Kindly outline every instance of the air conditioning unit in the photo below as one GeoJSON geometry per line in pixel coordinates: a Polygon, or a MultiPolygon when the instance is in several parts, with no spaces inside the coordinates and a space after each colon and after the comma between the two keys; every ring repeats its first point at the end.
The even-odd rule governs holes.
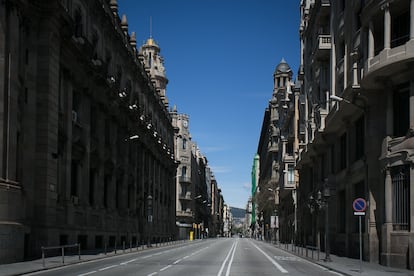
{"type": "Polygon", "coordinates": [[[76,111],[72,110],[72,122],[77,123],[78,121],[78,115],[76,111]]]}

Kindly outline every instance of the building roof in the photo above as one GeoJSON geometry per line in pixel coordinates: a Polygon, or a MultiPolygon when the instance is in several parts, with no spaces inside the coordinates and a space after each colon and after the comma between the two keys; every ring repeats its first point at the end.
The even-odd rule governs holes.
{"type": "Polygon", "coordinates": [[[277,74],[289,73],[293,73],[292,72],[290,67],[284,59],[283,57],[282,59],[278,65],[277,66],[274,72],[275,76],[277,74]]]}

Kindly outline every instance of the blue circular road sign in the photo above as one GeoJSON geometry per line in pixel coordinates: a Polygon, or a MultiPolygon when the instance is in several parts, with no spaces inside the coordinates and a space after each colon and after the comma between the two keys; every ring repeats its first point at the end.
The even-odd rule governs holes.
{"type": "Polygon", "coordinates": [[[353,201],[353,208],[355,212],[363,212],[365,211],[367,207],[367,203],[365,199],[361,198],[358,198],[353,201]]]}

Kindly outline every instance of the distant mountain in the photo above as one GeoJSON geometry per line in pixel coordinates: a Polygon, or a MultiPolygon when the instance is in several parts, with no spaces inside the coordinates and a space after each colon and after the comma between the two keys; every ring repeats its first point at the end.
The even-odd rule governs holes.
{"type": "Polygon", "coordinates": [[[245,218],[245,216],[246,210],[244,209],[234,207],[230,207],[230,208],[233,218],[245,218]]]}

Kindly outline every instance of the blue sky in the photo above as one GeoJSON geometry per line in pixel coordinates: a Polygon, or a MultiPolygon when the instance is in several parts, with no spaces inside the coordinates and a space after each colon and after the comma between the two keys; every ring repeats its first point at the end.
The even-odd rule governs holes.
{"type": "Polygon", "coordinates": [[[300,45],[298,32],[300,15],[299,10],[300,0],[139,0],[119,0],[119,15],[126,14],[129,26],[129,32],[135,31],[139,46],[150,36],[150,17],[152,17],[152,36],[160,47],[169,81],[167,88],[167,95],[171,107],[176,104],[179,113],[184,113],[190,116],[190,130],[193,139],[207,158],[223,194],[225,202],[232,207],[245,208],[250,193],[252,161],[257,149],[264,112],[272,93],[274,69],[284,57],[296,76],[300,59],[299,51],[300,45]]]}

